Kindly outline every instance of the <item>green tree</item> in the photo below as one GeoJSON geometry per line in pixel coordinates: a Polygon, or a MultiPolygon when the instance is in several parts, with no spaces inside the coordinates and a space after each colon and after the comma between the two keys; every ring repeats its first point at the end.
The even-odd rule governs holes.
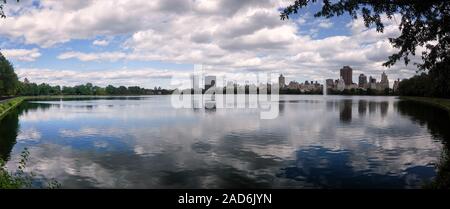
{"type": "Polygon", "coordinates": [[[18,78],[11,63],[5,58],[1,52],[0,53],[0,96],[6,96],[15,95],[19,87],[19,83],[18,78]]]}
{"type": "Polygon", "coordinates": [[[118,90],[118,94],[123,95],[124,95],[128,94],[128,90],[127,87],[123,86],[119,86],[118,90]]]}
{"type": "Polygon", "coordinates": [[[280,15],[282,20],[287,19],[292,15],[298,13],[300,9],[316,2],[322,2],[322,8],[313,16],[329,18],[348,14],[355,19],[362,16],[366,27],[370,27],[375,26],[378,32],[383,32],[384,28],[381,18],[384,14],[387,18],[391,19],[397,14],[401,16],[399,28],[402,33],[397,37],[388,39],[398,52],[391,55],[383,65],[389,67],[393,65],[402,58],[407,65],[410,61],[410,56],[416,54],[416,47],[425,47],[426,49],[421,55],[423,63],[415,63],[419,69],[427,73],[432,79],[434,95],[450,97],[450,83],[449,85],[450,74],[450,1],[442,0],[354,0],[339,0],[335,1],[325,0],[295,0],[292,4],[284,9],[280,15]]]}
{"type": "Polygon", "coordinates": [[[93,90],[93,94],[96,95],[106,95],[106,92],[105,88],[104,88],[98,86],[94,86],[92,92],[93,90]]]}
{"type": "Polygon", "coordinates": [[[112,85],[108,85],[105,90],[106,92],[106,94],[111,95],[115,95],[117,93],[117,89],[113,86],[112,85]]]}
{"type": "Polygon", "coordinates": [[[73,87],[63,86],[62,90],[62,94],[65,95],[75,95],[75,91],[73,87]]]}

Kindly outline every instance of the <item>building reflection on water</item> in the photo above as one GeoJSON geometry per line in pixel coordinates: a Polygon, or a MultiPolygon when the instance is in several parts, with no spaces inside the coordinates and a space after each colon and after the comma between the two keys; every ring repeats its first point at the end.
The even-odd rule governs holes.
{"type": "Polygon", "coordinates": [[[339,100],[330,100],[326,101],[326,107],[328,111],[334,111],[338,108],[340,121],[344,123],[348,123],[352,122],[353,116],[353,109],[356,108],[358,113],[359,117],[366,117],[367,112],[371,115],[379,113],[382,118],[387,116],[390,104],[388,101],[368,101],[364,99],[357,100],[347,99],[343,99],[339,100]]]}
{"type": "Polygon", "coordinates": [[[274,120],[260,121],[257,114],[244,110],[234,112],[218,109],[209,112],[208,117],[198,113],[199,109],[178,110],[175,115],[169,106],[158,106],[161,101],[152,99],[147,103],[153,107],[120,104],[116,101],[83,104],[75,103],[25,103],[5,117],[0,123],[0,158],[10,160],[21,151],[19,147],[31,147],[30,169],[35,169],[41,177],[56,178],[66,188],[303,188],[416,188],[424,185],[424,181],[433,180],[447,186],[445,167],[437,167],[432,162],[440,152],[449,154],[450,131],[447,127],[450,122],[449,115],[442,110],[424,105],[390,99],[362,98],[351,99],[335,97],[328,100],[290,97],[279,102],[280,117],[274,120]],[[41,141],[23,140],[26,129],[34,128],[42,134],[41,141]],[[124,114],[125,108],[131,108],[124,114]]]}
{"type": "MultiPolygon", "coordinates": [[[[281,169],[277,176],[279,177],[292,179],[299,182],[303,182],[313,188],[401,188],[416,187],[413,185],[421,185],[425,188],[450,188],[450,130],[447,125],[450,124],[450,115],[447,111],[434,107],[420,103],[408,101],[398,101],[393,104],[395,111],[426,127],[431,134],[444,145],[441,151],[443,155],[439,163],[435,166],[423,165],[411,166],[404,169],[401,174],[391,173],[383,174],[368,172],[364,170],[355,170],[352,166],[352,159],[351,150],[334,150],[318,146],[313,146],[296,151],[296,158],[290,166],[281,169]]],[[[387,116],[389,109],[390,103],[385,101],[372,101],[360,100],[356,102],[349,100],[341,100],[337,101],[327,101],[326,108],[331,111],[339,107],[339,117],[341,122],[346,123],[351,122],[352,118],[352,108],[357,106],[360,118],[366,116],[368,110],[370,116],[378,112],[382,118],[387,116]]],[[[394,150],[393,156],[401,158],[394,150]]],[[[372,162],[375,166],[375,161],[372,162]]]]}

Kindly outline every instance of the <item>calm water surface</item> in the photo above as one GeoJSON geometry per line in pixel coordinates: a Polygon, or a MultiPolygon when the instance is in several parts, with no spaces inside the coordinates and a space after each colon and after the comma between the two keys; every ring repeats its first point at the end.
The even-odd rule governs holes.
{"type": "Polygon", "coordinates": [[[272,120],[261,120],[258,109],[172,109],[169,96],[160,96],[26,102],[6,116],[0,123],[0,157],[8,161],[8,168],[15,169],[21,151],[27,146],[31,154],[27,170],[34,172],[38,179],[56,179],[66,188],[419,188],[431,181],[438,171],[436,167],[450,137],[448,113],[440,109],[411,102],[401,101],[393,97],[296,96],[281,96],[279,104],[280,116],[272,120]]]}

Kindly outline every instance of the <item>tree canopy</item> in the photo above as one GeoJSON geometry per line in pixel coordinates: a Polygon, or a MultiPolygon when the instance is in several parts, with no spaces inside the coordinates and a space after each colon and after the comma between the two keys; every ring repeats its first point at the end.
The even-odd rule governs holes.
{"type": "Polygon", "coordinates": [[[0,53],[0,96],[6,96],[15,95],[18,89],[18,78],[11,63],[5,58],[1,52],[0,53]]]}
{"type": "MultiPolygon", "coordinates": [[[[383,32],[384,26],[380,15],[384,14],[387,18],[392,19],[395,14],[400,14],[402,18],[399,27],[401,31],[401,36],[389,39],[394,47],[398,48],[399,52],[390,56],[388,61],[383,65],[391,66],[399,60],[403,58],[407,65],[410,60],[408,55],[415,55],[417,46],[425,46],[428,50],[423,52],[422,56],[424,63],[418,65],[422,69],[430,69],[438,62],[448,59],[449,46],[450,42],[450,1],[434,0],[429,0],[425,1],[421,0],[340,0],[333,3],[329,0],[322,0],[323,4],[322,9],[315,14],[315,17],[321,17],[330,18],[336,16],[340,16],[348,13],[352,18],[356,19],[361,15],[367,28],[375,25],[378,32],[383,32]]],[[[299,9],[305,7],[311,3],[317,2],[320,0],[295,0],[293,4],[285,8],[281,13],[281,19],[288,19],[290,15],[298,13],[299,9]]]]}
{"type": "Polygon", "coordinates": [[[384,28],[382,20],[382,14],[391,19],[396,15],[401,15],[401,21],[399,27],[401,34],[397,37],[389,38],[390,43],[399,51],[389,56],[387,61],[383,65],[389,67],[393,65],[402,58],[406,65],[410,62],[410,56],[416,54],[417,47],[426,47],[421,55],[422,59],[422,63],[415,63],[419,70],[427,71],[432,83],[436,85],[432,88],[437,91],[436,95],[444,96],[450,94],[450,86],[448,83],[450,76],[450,1],[444,0],[339,0],[335,1],[327,0],[296,0],[281,12],[280,16],[282,20],[289,19],[293,14],[297,14],[301,9],[313,3],[322,2],[322,8],[313,16],[318,17],[330,18],[347,14],[355,19],[362,17],[367,28],[375,26],[378,32],[383,32],[384,28]]]}

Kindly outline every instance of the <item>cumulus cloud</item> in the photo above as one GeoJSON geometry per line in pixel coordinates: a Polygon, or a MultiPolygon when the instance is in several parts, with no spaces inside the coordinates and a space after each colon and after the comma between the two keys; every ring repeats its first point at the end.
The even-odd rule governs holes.
{"type": "Polygon", "coordinates": [[[0,22],[0,34],[15,40],[22,40],[26,44],[36,44],[42,47],[57,47],[61,44],[77,39],[97,39],[91,43],[97,46],[107,46],[109,41],[95,38],[104,36],[109,37],[121,36],[125,38],[114,51],[80,51],[69,49],[56,57],[62,60],[75,59],[83,62],[128,60],[129,61],[162,61],[170,63],[204,64],[214,68],[227,69],[228,73],[247,72],[283,72],[290,79],[324,80],[326,78],[336,78],[342,65],[350,65],[358,71],[378,76],[385,69],[391,79],[408,77],[415,73],[415,67],[399,64],[387,70],[380,64],[395,51],[386,39],[398,35],[398,25],[392,20],[383,19],[386,23],[385,33],[381,34],[372,29],[366,29],[361,19],[348,22],[349,35],[332,35],[318,39],[310,32],[317,33],[322,29],[331,29],[336,26],[332,21],[325,19],[313,19],[305,15],[297,19],[282,22],[279,18],[279,8],[286,5],[286,1],[272,0],[204,0],[188,1],[180,0],[130,1],[126,0],[110,1],[105,0],[76,2],[67,0],[40,1],[39,7],[30,7],[11,13],[10,18],[0,22]],[[309,23],[308,28],[302,26],[309,23]]]}
{"type": "Polygon", "coordinates": [[[34,61],[41,56],[41,54],[37,48],[33,48],[35,49],[6,49],[2,50],[2,52],[7,58],[22,61],[29,62],[34,61]]]}
{"type": "Polygon", "coordinates": [[[317,25],[321,28],[330,28],[334,25],[333,24],[330,20],[329,22],[329,19],[325,19],[327,20],[319,21],[321,22],[317,25]]]}
{"type": "Polygon", "coordinates": [[[162,79],[170,79],[175,76],[180,76],[189,77],[189,73],[186,73],[172,70],[150,69],[137,69],[133,70],[127,69],[103,70],[83,72],[72,70],[62,70],[31,68],[20,68],[15,71],[20,79],[28,78],[30,81],[38,83],[48,83],[53,85],[72,86],[87,83],[89,82],[101,86],[106,86],[110,84],[115,85],[133,86],[141,83],[143,87],[153,88],[154,84],[153,80],[162,79]]]}
{"type": "Polygon", "coordinates": [[[109,41],[107,40],[94,40],[92,44],[96,46],[105,46],[109,45],[109,41]]]}
{"type": "Polygon", "coordinates": [[[69,51],[71,52],[66,52],[59,55],[57,59],[63,59],[61,60],[75,58],[80,60],[83,61],[105,60],[112,61],[117,61],[117,60],[126,58],[128,56],[124,53],[120,52],[113,52],[93,53],[85,53],[77,52],[69,51]]]}
{"type": "Polygon", "coordinates": [[[22,130],[21,130],[16,139],[18,141],[39,141],[41,138],[42,133],[37,130],[37,129],[33,127],[34,128],[30,128],[22,130]]]}

